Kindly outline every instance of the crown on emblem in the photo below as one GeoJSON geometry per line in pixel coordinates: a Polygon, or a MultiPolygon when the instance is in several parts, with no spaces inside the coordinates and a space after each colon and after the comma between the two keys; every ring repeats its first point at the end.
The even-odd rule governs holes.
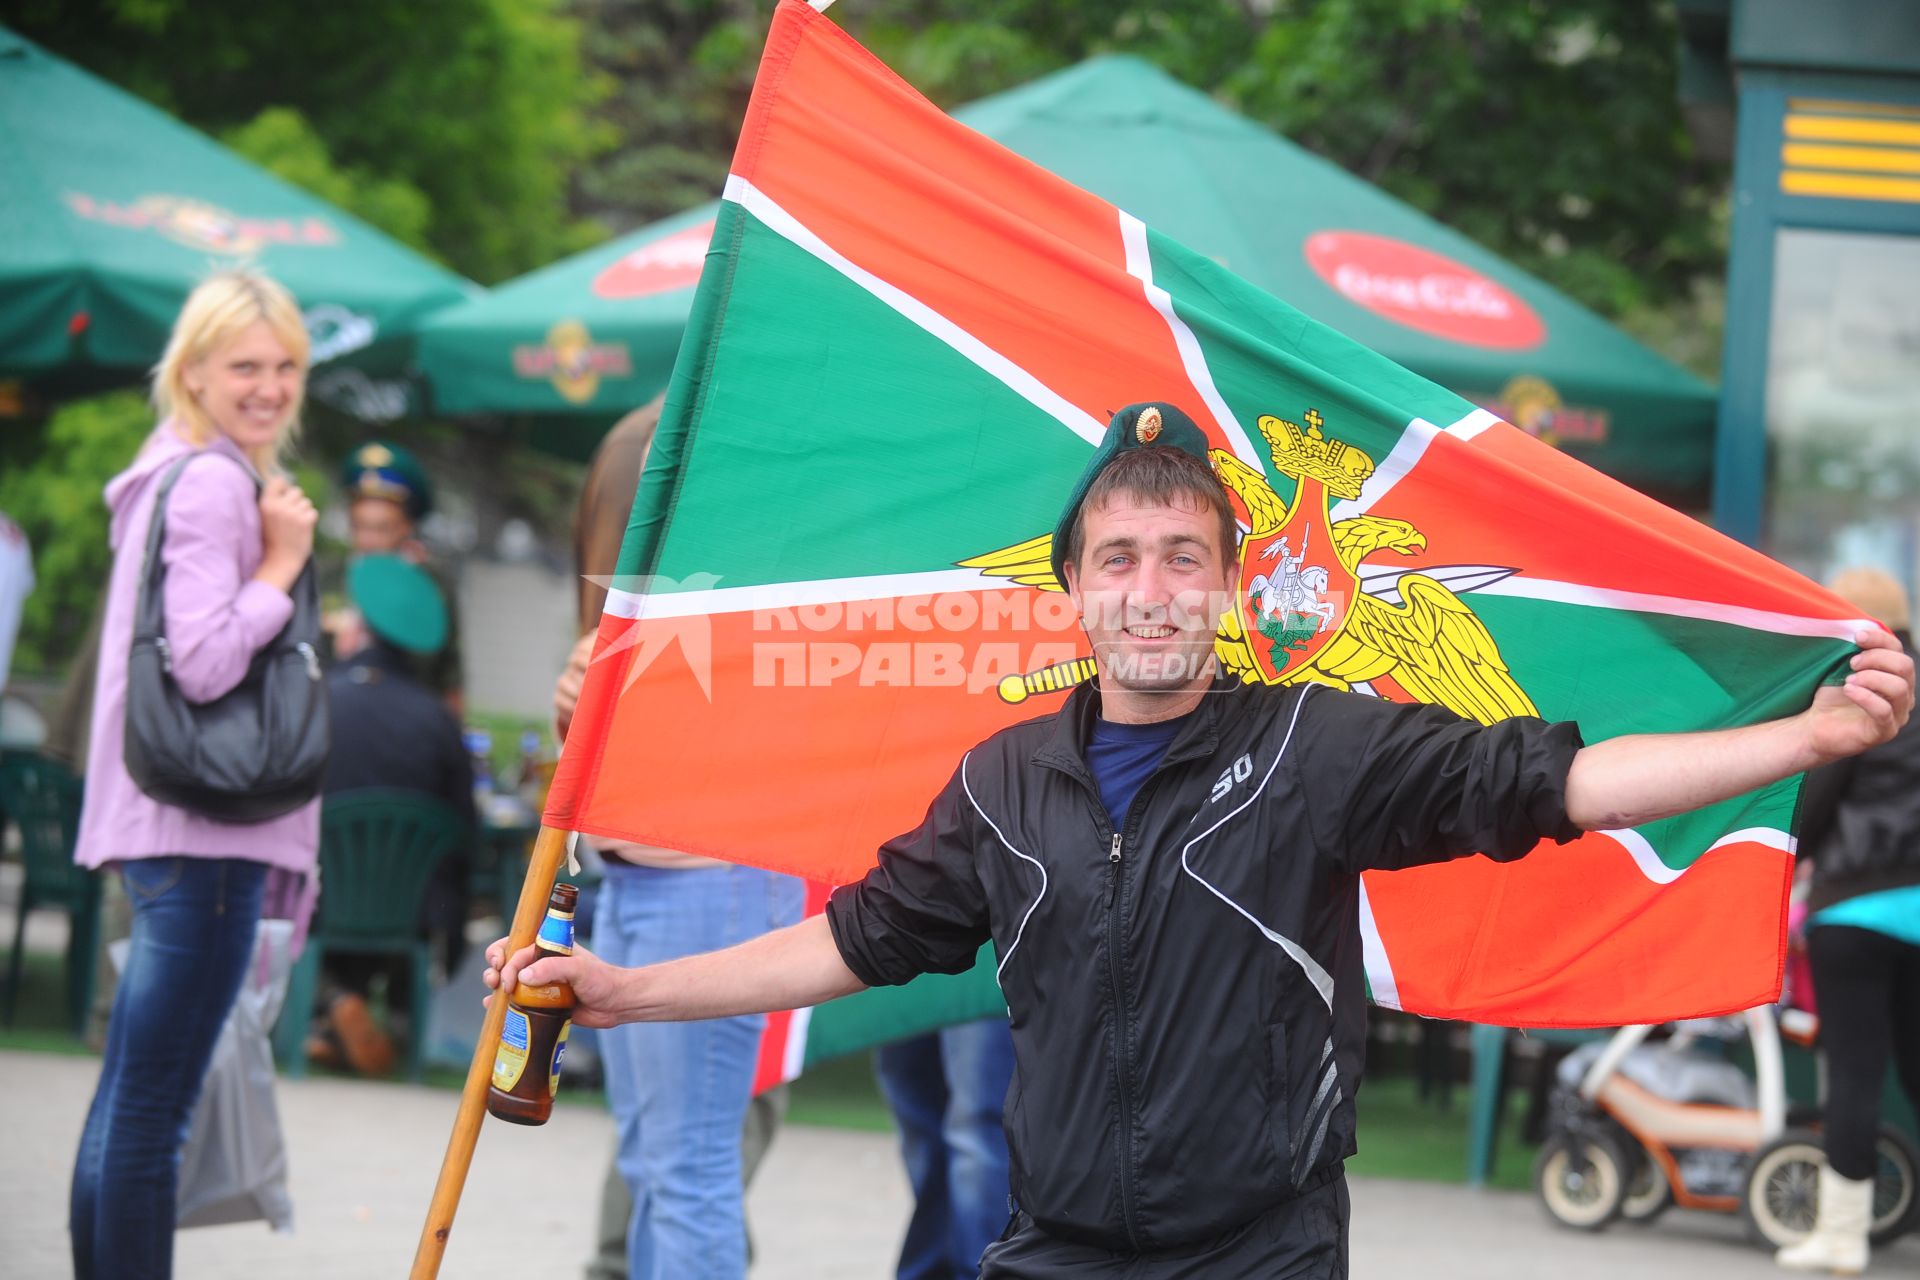
{"type": "Polygon", "coordinates": [[[1265,414],[1257,420],[1261,432],[1269,444],[1273,463],[1280,472],[1300,478],[1312,478],[1321,481],[1332,495],[1349,500],[1357,498],[1365,481],[1374,471],[1375,463],[1367,454],[1341,441],[1327,439],[1322,432],[1323,416],[1315,409],[1309,408],[1303,416],[1306,425],[1265,414]]]}

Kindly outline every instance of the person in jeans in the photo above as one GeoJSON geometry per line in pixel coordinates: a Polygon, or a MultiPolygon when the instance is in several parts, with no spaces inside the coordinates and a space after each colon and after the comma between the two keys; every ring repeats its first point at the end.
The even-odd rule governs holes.
{"type": "Polygon", "coordinates": [[[914,1196],[914,1206],[896,1269],[896,1280],[969,1280],[978,1274],[980,1255],[1002,1232],[1009,1214],[1009,1153],[1003,1127],[1004,1105],[1013,1074],[1015,1050],[1005,1016],[959,1024],[879,1047],[875,1056],[876,1076],[899,1130],[903,1161],[914,1196]]]}
{"type": "Polygon", "coordinates": [[[76,1280],[146,1280],[170,1276],[179,1152],[214,1046],[251,958],[268,870],[310,874],[318,849],[318,801],[264,823],[221,823],[150,798],[131,780],[123,759],[129,652],[150,522],[163,476],[189,457],[169,497],[162,554],[166,567],[164,611],[173,678],[186,698],[207,703],[231,691],[294,613],[290,590],[310,558],[317,512],[302,492],[274,470],[296,427],[308,365],[308,343],[298,307],[283,288],[252,271],[215,274],[189,295],[154,377],[153,398],[160,420],[129,467],[105,488],[114,557],[108,581],[76,862],[118,870],[132,908],[131,948],[110,1015],[101,1074],[80,1142],[71,1188],[70,1235],[76,1280]]]}
{"type": "MultiPolygon", "coordinates": [[[[776,1129],[785,1098],[753,1095],[753,1078],[765,1019],[757,1015],[696,1025],[622,1027],[599,1036],[609,1105],[616,1122],[615,1166],[621,1185],[603,1193],[599,1239],[625,1240],[624,1250],[600,1249],[586,1274],[645,1280],[742,1280],[751,1250],[742,1193],[776,1129]]],[[[594,841],[605,870],[593,911],[593,944],[600,953],[637,966],[728,946],[799,921],[804,908],[804,884],[795,878],[666,849],[617,841],[594,841]]],[[[575,550],[580,573],[580,640],[555,688],[555,736],[564,742],[592,653],[593,634],[663,401],[658,399],[617,423],[595,454],[576,515],[575,550]]]]}

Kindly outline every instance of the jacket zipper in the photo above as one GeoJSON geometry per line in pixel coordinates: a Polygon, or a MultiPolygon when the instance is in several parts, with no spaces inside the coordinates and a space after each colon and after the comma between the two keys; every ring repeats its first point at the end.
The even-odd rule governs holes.
{"type": "MultiPolygon", "coordinates": [[[[1120,1116],[1121,1170],[1120,1188],[1124,1223],[1130,1244],[1137,1252],[1146,1249],[1139,1228],[1131,1155],[1134,1121],[1131,1076],[1126,1050],[1130,1035],[1129,1005],[1120,967],[1124,937],[1121,924],[1124,901],[1125,864],[1121,831],[1113,834],[1108,858],[1113,871],[1109,927],[1110,970],[1115,1012],[1115,1059],[1120,1116]]],[[[1135,830],[1135,817],[1158,786],[1165,759],[1143,783],[1129,806],[1124,825],[1127,830],[1135,830]]]]}
{"type": "MultiPolygon", "coordinates": [[[[1121,968],[1124,855],[1123,833],[1108,827],[1110,820],[1096,784],[1083,769],[1064,771],[1080,782],[1093,800],[1095,813],[1108,821],[1096,823],[1100,829],[1110,831],[1109,860],[1111,868],[1109,922],[1109,978],[1115,1016],[1114,1063],[1119,1106],[1118,1129],[1119,1140],[1118,1161],[1123,1224],[1130,1244],[1135,1251],[1145,1251],[1140,1232],[1130,1157],[1134,1121],[1131,1083],[1125,1055],[1130,1025],[1121,968]]],[[[1125,825],[1130,827],[1144,800],[1155,790],[1169,762],[1164,756],[1151,775],[1145,780],[1128,809],[1125,825]]]]}
{"type": "Polygon", "coordinates": [[[1142,1249],[1137,1226],[1137,1211],[1132,1180],[1131,1157],[1133,1109],[1130,1075],[1126,1058],[1126,1045],[1131,1031],[1121,963],[1123,936],[1121,922],[1124,894],[1123,837],[1118,830],[1112,834],[1109,859],[1112,870],[1109,916],[1109,960],[1115,1022],[1114,1031],[1114,1065],[1119,1112],[1117,1128],[1118,1140],[1119,1184],[1123,1221],[1129,1242],[1136,1251],[1142,1249]]]}

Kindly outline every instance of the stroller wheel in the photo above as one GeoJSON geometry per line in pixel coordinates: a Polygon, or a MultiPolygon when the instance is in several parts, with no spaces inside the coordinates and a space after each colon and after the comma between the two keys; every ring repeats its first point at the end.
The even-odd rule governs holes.
{"type": "Polygon", "coordinates": [[[1663,1171],[1648,1151],[1636,1142],[1632,1149],[1631,1171],[1622,1201],[1621,1216],[1623,1220],[1638,1225],[1649,1224],[1662,1215],[1673,1203],[1672,1190],[1663,1171]]]}
{"type": "Polygon", "coordinates": [[[1750,1239],[1763,1248],[1780,1249],[1802,1242],[1812,1230],[1817,1212],[1818,1170],[1825,1160],[1818,1136],[1806,1130],[1792,1130],[1759,1150],[1752,1159],[1740,1211],[1750,1239]]]}
{"type": "Polygon", "coordinates": [[[1534,1184],[1549,1217],[1562,1225],[1580,1230],[1599,1230],[1620,1213],[1631,1176],[1632,1163],[1612,1137],[1600,1134],[1558,1134],[1548,1140],[1539,1153],[1534,1168],[1534,1184]]]}
{"type": "MultiPolygon", "coordinates": [[[[1817,1211],[1818,1171],[1825,1161],[1822,1139],[1813,1132],[1795,1129],[1763,1148],[1754,1156],[1742,1202],[1742,1215],[1751,1238],[1763,1247],[1776,1249],[1801,1242],[1812,1229],[1817,1211]]],[[[1877,1164],[1869,1240],[1877,1247],[1897,1238],[1912,1224],[1920,1204],[1920,1153],[1898,1132],[1882,1127],[1876,1145],[1877,1164]]]]}

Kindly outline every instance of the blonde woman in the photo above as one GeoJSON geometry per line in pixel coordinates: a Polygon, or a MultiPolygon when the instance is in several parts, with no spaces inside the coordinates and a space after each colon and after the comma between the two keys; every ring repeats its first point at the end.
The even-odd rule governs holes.
{"type": "Polygon", "coordinates": [[[164,612],[175,683],[190,701],[208,702],[232,690],[293,613],[290,590],[310,558],[317,513],[304,494],[274,469],[296,429],[307,369],[308,343],[298,308],[284,288],[257,273],[230,270],[208,279],[188,297],[154,377],[153,400],[160,420],[133,462],[105,488],[114,557],[108,585],[76,861],[119,871],[133,909],[132,946],[111,1013],[102,1071],[80,1144],[72,1186],[70,1232],[76,1279],[142,1280],[171,1275],[178,1151],[217,1036],[243,980],[269,868],[311,871],[318,845],[318,802],[257,825],[220,823],[148,797],[130,778],[123,759],[128,660],[149,525],[164,475],[188,458],[168,498],[162,555],[166,564],[164,612]]]}

